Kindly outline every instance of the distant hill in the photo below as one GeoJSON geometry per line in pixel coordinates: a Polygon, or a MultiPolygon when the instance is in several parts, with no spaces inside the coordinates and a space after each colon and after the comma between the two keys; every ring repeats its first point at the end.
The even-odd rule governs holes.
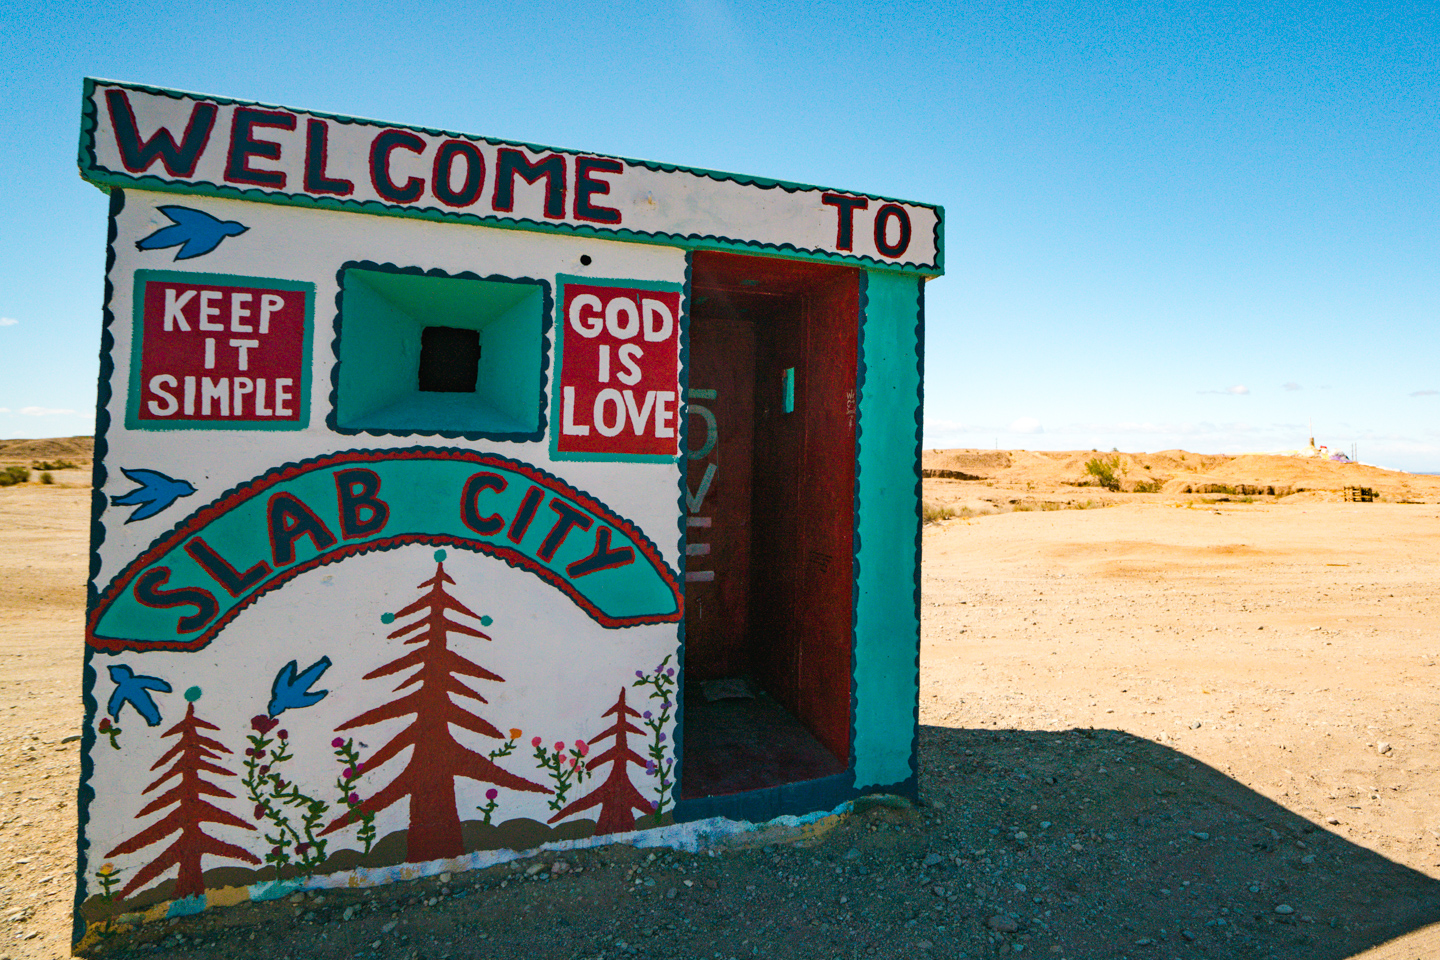
{"type": "Polygon", "coordinates": [[[1108,453],[1093,451],[1052,451],[955,449],[923,451],[922,464],[926,477],[959,481],[979,481],[994,486],[1038,492],[1097,485],[1085,464],[1096,457],[1118,458],[1121,491],[1130,492],[1260,495],[1283,496],[1304,492],[1341,493],[1346,487],[1368,487],[1387,500],[1435,500],[1440,497],[1440,477],[1394,471],[1357,463],[1339,463],[1326,460],[1263,454],[1222,455],[1170,450],[1153,453],[1108,453]]]}
{"type": "Polygon", "coordinates": [[[0,462],[29,464],[30,461],[67,459],[79,463],[89,463],[93,460],[94,440],[89,435],[63,438],[21,439],[0,439],[0,462]]]}

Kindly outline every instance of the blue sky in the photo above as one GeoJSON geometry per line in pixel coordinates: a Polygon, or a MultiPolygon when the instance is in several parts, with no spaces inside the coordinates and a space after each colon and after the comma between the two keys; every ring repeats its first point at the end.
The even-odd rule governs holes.
{"type": "Polygon", "coordinates": [[[1440,9],[1433,3],[1246,5],[1210,3],[761,3],[679,0],[658,14],[654,4],[266,4],[0,4],[0,437],[68,435],[92,431],[103,277],[105,197],[75,175],[82,77],[89,75],[898,196],[945,205],[948,274],[928,286],[926,445],[1237,452],[1302,446],[1312,417],[1317,441],[1400,470],[1440,471],[1440,124],[1440,9]]]}

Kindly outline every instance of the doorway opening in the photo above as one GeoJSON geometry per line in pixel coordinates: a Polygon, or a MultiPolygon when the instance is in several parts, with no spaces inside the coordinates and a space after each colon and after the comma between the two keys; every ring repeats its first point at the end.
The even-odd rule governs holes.
{"type": "Polygon", "coordinates": [[[682,800],[741,793],[842,774],[849,765],[851,725],[856,376],[861,273],[855,268],[698,251],[692,258],[689,358],[689,439],[682,800]]]}

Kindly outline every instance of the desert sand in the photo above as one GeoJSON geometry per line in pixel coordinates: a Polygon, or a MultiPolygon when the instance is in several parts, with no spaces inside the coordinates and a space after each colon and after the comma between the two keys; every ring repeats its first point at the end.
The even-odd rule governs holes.
{"type": "MultiPolygon", "coordinates": [[[[1127,473],[1161,480],[1155,494],[1082,487],[1089,451],[1063,455],[1002,451],[926,452],[926,467],[977,479],[927,478],[925,498],[957,515],[924,527],[920,809],[866,808],[816,841],[700,856],[608,848],[570,857],[562,871],[554,856],[456,878],[222,910],[151,927],[106,948],[105,955],[505,957],[969,957],[1029,954],[1060,958],[1169,957],[1402,958],[1440,956],[1440,633],[1440,480],[1339,465],[1174,455],[1126,455],[1127,473]],[[1285,497],[1183,492],[1200,484],[1303,486],[1285,497]],[[1381,497],[1370,503],[1343,502],[1340,491],[1355,477],[1381,497]]],[[[79,469],[54,484],[0,487],[0,908],[0,958],[60,957],[69,953],[82,634],[90,492],[79,469]]]]}

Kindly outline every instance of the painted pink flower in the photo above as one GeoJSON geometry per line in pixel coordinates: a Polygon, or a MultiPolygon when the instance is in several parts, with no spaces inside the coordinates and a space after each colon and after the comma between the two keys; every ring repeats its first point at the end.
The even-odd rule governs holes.
{"type": "Polygon", "coordinates": [[[487,799],[493,801],[498,797],[498,790],[494,788],[488,788],[485,795],[487,799]]]}
{"type": "Polygon", "coordinates": [[[542,737],[536,735],[532,740],[532,746],[538,748],[542,745],[542,737]]]}
{"type": "Polygon", "coordinates": [[[577,751],[583,756],[588,755],[588,744],[582,740],[577,740],[575,744],[577,751]]]}
{"type": "Polygon", "coordinates": [[[332,747],[338,749],[343,749],[345,745],[345,741],[342,737],[337,737],[332,740],[332,747]]]}
{"type": "Polygon", "coordinates": [[[358,793],[351,792],[347,799],[350,804],[358,804],[360,800],[358,793]]]}
{"type": "Polygon", "coordinates": [[[261,734],[267,733],[272,729],[278,725],[278,721],[266,715],[257,715],[251,718],[251,727],[261,734]]]}
{"type": "Polygon", "coordinates": [[[355,769],[352,767],[346,767],[342,774],[345,779],[351,779],[355,777],[356,773],[355,769]]]}
{"type": "Polygon", "coordinates": [[[558,753],[563,751],[564,747],[564,743],[561,741],[557,741],[554,746],[554,750],[558,753]]]}

